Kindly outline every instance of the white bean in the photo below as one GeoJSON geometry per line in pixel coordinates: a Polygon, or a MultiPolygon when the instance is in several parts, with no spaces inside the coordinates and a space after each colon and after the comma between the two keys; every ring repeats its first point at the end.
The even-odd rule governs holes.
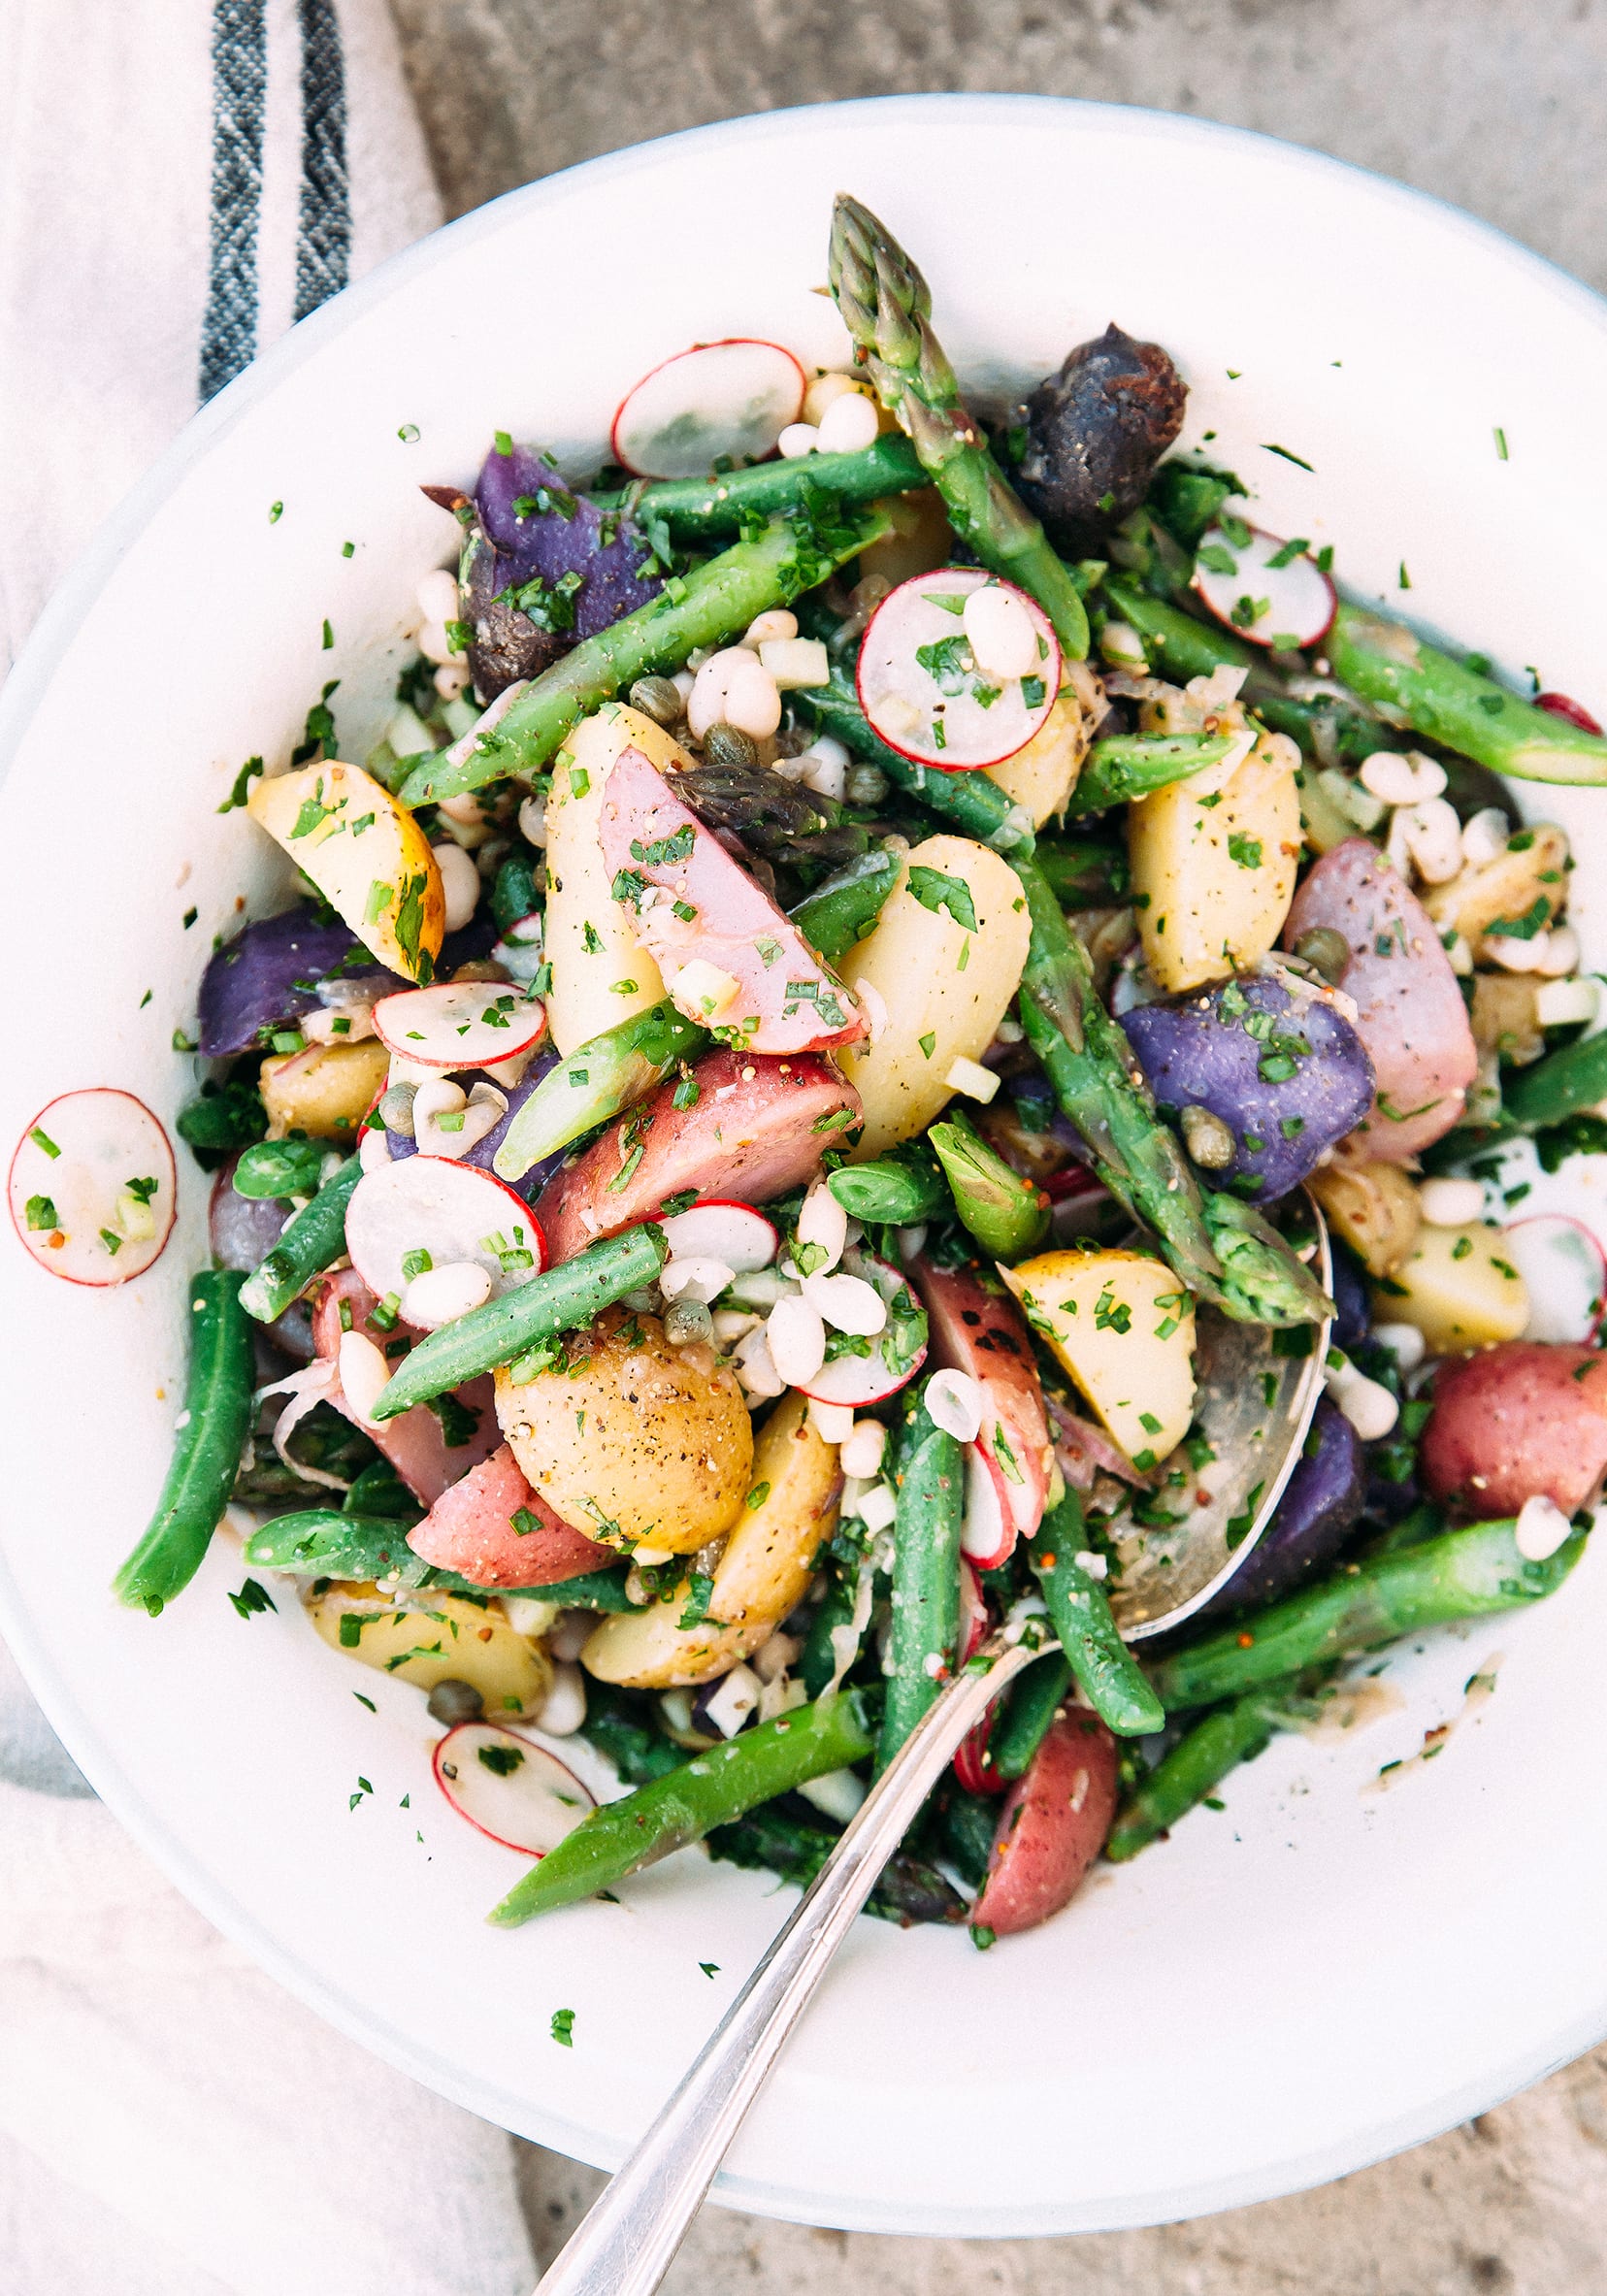
{"type": "Polygon", "coordinates": [[[882,1423],[872,1419],[856,1420],[841,1449],[840,1463],[845,1476],[866,1480],[875,1477],[879,1470],[886,1444],[887,1431],[882,1423]]]}
{"type": "Polygon", "coordinates": [[[813,452],[817,443],[816,427],[804,421],[784,426],[776,443],[783,459],[801,459],[813,452]]]}
{"type": "Polygon", "coordinates": [[[772,1309],[766,1327],[771,1358],[777,1374],[786,1386],[801,1386],[819,1373],[825,1359],[825,1326],[820,1308],[809,1299],[801,1296],[782,1298],[772,1309]]]}
{"type": "Polygon", "coordinates": [[[1363,787],[1382,802],[1392,806],[1416,805],[1442,795],[1447,783],[1444,770],[1437,762],[1419,753],[1403,754],[1386,750],[1376,751],[1361,763],[1359,777],[1363,787]]]}
{"type": "Polygon", "coordinates": [[[546,1697],[534,1719],[536,1727],[548,1736],[568,1736],[578,1730],[586,1719],[587,1701],[584,1672],[574,1661],[556,1661],[554,1665],[551,1685],[546,1697]]]}
{"type": "Polygon", "coordinates": [[[1577,935],[1570,926],[1553,926],[1544,936],[1546,944],[1543,959],[1534,968],[1539,974],[1555,979],[1572,973],[1580,963],[1581,951],[1577,935]]]}
{"type": "Polygon", "coordinates": [[[1436,797],[1397,810],[1391,828],[1402,824],[1407,847],[1421,876],[1429,884],[1446,883],[1459,874],[1463,865],[1460,825],[1453,806],[1444,799],[1436,797]]]}
{"type": "Polygon", "coordinates": [[[471,856],[455,843],[447,842],[432,846],[442,882],[444,903],[444,930],[449,933],[460,931],[470,923],[477,906],[480,891],[480,881],[478,871],[471,856]]]}
{"type": "Polygon", "coordinates": [[[1548,1495],[1536,1494],[1525,1500],[1517,1517],[1514,1539],[1520,1555],[1528,1560],[1539,1562],[1547,1559],[1556,1553],[1570,1535],[1571,1525],[1569,1518],[1548,1495]]]}
{"type": "Polygon", "coordinates": [[[796,639],[798,635],[797,617],[785,608],[772,608],[761,613],[749,626],[740,642],[745,648],[756,649],[768,641],[796,639]]]}
{"type": "Polygon", "coordinates": [[[690,1256],[671,1259],[663,1268],[658,1279],[660,1290],[667,1300],[692,1299],[710,1306],[734,1281],[734,1271],[728,1264],[710,1257],[690,1256]]]}
{"type": "Polygon", "coordinates": [[[344,1398],[354,1414],[365,1424],[372,1424],[373,1407],[390,1376],[390,1366],[381,1349],[371,1337],[353,1330],[342,1333],[338,1355],[338,1370],[344,1398]]]}
{"type": "Polygon", "coordinates": [[[856,380],[850,374],[838,371],[830,371],[817,376],[807,386],[802,410],[802,420],[809,426],[817,426],[829,407],[845,394],[856,392],[856,380]]]}
{"type": "Polygon", "coordinates": [[[1510,833],[1506,814],[1499,807],[1486,807],[1472,815],[1461,830],[1462,858],[1468,867],[1481,867],[1495,859],[1506,847],[1510,833]]]}
{"type": "Polygon", "coordinates": [[[979,1383],[972,1377],[957,1370],[944,1368],[932,1375],[925,1392],[925,1407],[935,1426],[964,1444],[975,1442],[980,1429],[984,1395],[979,1383]]]}
{"type": "Polygon", "coordinates": [[[800,1210],[796,1231],[799,1242],[817,1246],[826,1256],[813,1272],[824,1273],[836,1266],[840,1260],[847,1241],[847,1214],[824,1179],[809,1188],[800,1210]]]}
{"type": "Polygon", "coordinates": [[[418,630],[416,640],[420,653],[433,664],[443,666],[455,665],[462,662],[463,656],[454,650],[443,625],[439,622],[425,622],[418,630]]]}
{"type": "Polygon", "coordinates": [[[968,593],[962,612],[962,624],[978,669],[987,675],[1003,681],[1030,675],[1039,666],[1038,633],[1021,598],[1012,590],[991,582],[968,593]]]}
{"type": "Polygon", "coordinates": [[[825,453],[863,451],[874,443],[879,428],[878,410],[874,402],[864,393],[851,388],[836,395],[819,417],[816,429],[816,450],[825,453]]]}
{"type": "Polygon", "coordinates": [[[437,667],[434,672],[433,683],[437,694],[446,701],[456,701],[468,688],[470,673],[467,664],[447,663],[437,667]]]}
{"type": "Polygon", "coordinates": [[[855,1336],[874,1336],[886,1327],[887,1306],[876,1288],[865,1279],[845,1274],[817,1274],[804,1278],[802,1289],[804,1301],[835,1328],[855,1336]]]}
{"type": "Polygon", "coordinates": [[[456,574],[448,569],[434,569],[421,577],[417,585],[415,596],[420,612],[427,622],[443,623],[457,617],[459,610],[459,587],[456,574]]]}
{"type": "Polygon", "coordinates": [[[759,1400],[779,1395],[788,1384],[777,1372],[771,1353],[767,1326],[758,1326],[739,1340],[733,1354],[738,1379],[749,1397],[759,1400]]]}
{"type": "Polygon", "coordinates": [[[1403,1323],[1387,1322],[1373,1326],[1371,1338],[1391,1354],[1404,1373],[1416,1369],[1426,1359],[1427,1345],[1423,1332],[1415,1326],[1403,1323]]]}
{"type": "Polygon", "coordinates": [[[533,845],[543,848],[547,841],[545,797],[534,793],[521,802],[518,813],[518,825],[521,835],[533,845]]]}
{"type": "Polygon", "coordinates": [[[1337,1406],[1363,1441],[1380,1441],[1394,1429],[1398,1416],[1398,1403],[1388,1388],[1347,1367],[1351,1376],[1340,1381],[1333,1390],[1337,1406]]]}
{"type": "Polygon", "coordinates": [[[492,1278],[486,1269],[475,1262],[456,1262],[423,1271],[408,1284],[403,1298],[404,1320],[424,1329],[436,1329],[484,1305],[491,1296],[492,1278]]]}
{"type": "Polygon", "coordinates": [[[1551,954],[1551,933],[1543,930],[1527,939],[1509,934],[1487,934],[1484,943],[1485,953],[1504,970],[1517,974],[1541,973],[1546,969],[1551,954]]]}
{"type": "Polygon", "coordinates": [[[775,731],[780,719],[780,694],[774,680],[746,646],[735,646],[712,653],[698,670],[688,703],[688,722],[694,738],[702,739],[713,724],[724,721],[759,738],[775,731]]]}
{"type": "Polygon", "coordinates": [[[1442,1228],[1462,1228],[1483,1219],[1484,1191],[1480,1182],[1470,1178],[1431,1177],[1422,1183],[1419,1192],[1419,1204],[1424,1221],[1430,1226],[1442,1228]]]}
{"type": "Polygon", "coordinates": [[[807,1416],[812,1427],[822,1441],[838,1446],[851,1431],[853,1415],[850,1407],[809,1398],[807,1416]]]}

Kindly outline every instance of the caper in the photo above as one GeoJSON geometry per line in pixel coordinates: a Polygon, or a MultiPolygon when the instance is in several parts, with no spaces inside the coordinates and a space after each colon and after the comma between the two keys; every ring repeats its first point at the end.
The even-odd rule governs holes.
{"type": "Polygon", "coordinates": [[[759,749],[753,738],[737,727],[721,721],[709,727],[703,739],[703,753],[705,766],[729,770],[751,771],[759,765],[759,749]]]}
{"type": "Polygon", "coordinates": [[[449,1727],[481,1719],[483,1711],[482,1692],[473,1685],[456,1678],[443,1678],[434,1685],[428,1695],[427,1710],[432,1719],[449,1727]]]}
{"type": "Polygon", "coordinates": [[[667,1309],[664,1319],[665,1336],[672,1346],[712,1342],[713,1334],[712,1313],[707,1305],[696,1299],[684,1298],[677,1300],[667,1309]]]}
{"type": "Polygon", "coordinates": [[[1336,984],[1352,959],[1351,947],[1345,936],[1334,928],[1319,927],[1303,933],[1297,940],[1293,953],[1330,984],[1336,984]]]}
{"type": "Polygon", "coordinates": [[[684,705],[679,690],[669,677],[650,675],[636,679],[629,691],[629,705],[661,726],[670,727],[682,715],[684,705]]]}
{"type": "Polygon", "coordinates": [[[886,775],[880,768],[869,762],[855,762],[848,770],[845,788],[846,802],[854,806],[869,807],[880,804],[888,794],[889,783],[886,775]]]}
{"type": "Polygon", "coordinates": [[[409,1138],[414,1137],[413,1101],[418,1088],[414,1082],[400,1082],[389,1087],[378,1101],[378,1112],[387,1129],[409,1138]]]}
{"type": "Polygon", "coordinates": [[[1203,1106],[1191,1104],[1183,1108],[1181,1122],[1186,1148],[1193,1162],[1201,1168],[1211,1170],[1225,1169],[1232,1161],[1236,1152],[1236,1142],[1233,1132],[1224,1120],[1203,1106]]]}

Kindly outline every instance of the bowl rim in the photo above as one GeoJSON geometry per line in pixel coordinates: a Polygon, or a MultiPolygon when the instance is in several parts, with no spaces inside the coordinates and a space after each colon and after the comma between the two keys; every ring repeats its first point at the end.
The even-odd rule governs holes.
{"type": "MultiPolygon", "coordinates": [[[[1513,267],[1607,331],[1607,298],[1510,235],[1445,200],[1360,166],[1258,131],[1151,108],[1048,95],[953,92],[867,97],[739,115],[627,146],[508,190],[395,253],[290,329],[201,409],[105,518],[46,605],[0,690],[0,784],[60,664],[127,549],[190,470],[288,377],[404,284],[452,259],[458,248],[572,191],[579,179],[599,183],[672,163],[678,149],[809,133],[820,123],[924,116],[961,124],[1027,114],[1111,133],[1126,124],[1172,142],[1261,148],[1295,174],[1349,178],[1374,201],[1432,216],[1437,225],[1513,267]]],[[[836,2204],[819,2192],[721,2172],[709,2196],[721,2205],[782,2220],[895,2235],[1000,2238],[1129,2229],[1213,2214],[1316,2187],[1431,2139],[1563,2067],[1607,2038],[1607,1990],[1596,2010],[1542,2036],[1484,2076],[1305,2155],[1175,2188],[1159,2211],[1155,2200],[923,2208],[917,2220],[903,2205],[836,2204]]],[[[628,2148],[456,2070],[316,1974],[175,1839],[156,1805],[123,1776],[114,1747],[59,1675],[0,1551],[0,1632],[52,1725],[107,1808],[186,1899],[255,1962],[346,2036],[454,2103],[558,2152],[612,2170],[628,2148]]]]}

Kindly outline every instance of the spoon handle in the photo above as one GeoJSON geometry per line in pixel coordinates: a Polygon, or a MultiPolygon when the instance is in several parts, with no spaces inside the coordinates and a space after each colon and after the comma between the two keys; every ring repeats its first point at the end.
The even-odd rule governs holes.
{"type": "Polygon", "coordinates": [[[745,2115],[893,1852],[960,1743],[1009,1681],[1037,1654],[996,1636],[975,1662],[945,1688],[888,1766],[696,2061],[541,2280],[541,2296],[650,2296],[661,2284],[745,2115]]]}

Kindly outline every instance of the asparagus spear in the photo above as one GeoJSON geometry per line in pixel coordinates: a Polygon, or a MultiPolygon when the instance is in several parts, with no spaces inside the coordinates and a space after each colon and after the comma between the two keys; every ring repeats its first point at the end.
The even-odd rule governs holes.
{"type": "MultiPolygon", "coordinates": [[[[714,477],[666,481],[647,485],[636,494],[631,513],[644,532],[651,521],[662,519],[675,543],[695,546],[737,531],[756,517],[767,517],[797,505],[811,493],[828,496],[841,506],[856,505],[908,491],[928,483],[927,475],[911,443],[902,436],[888,435],[862,450],[768,462],[714,477]]],[[[595,500],[626,502],[629,495],[595,500]]]]}
{"type": "Polygon", "coordinates": [[[534,773],[552,756],[576,721],[642,675],[676,671],[696,647],[715,647],[748,626],[758,613],[784,604],[818,583],[885,531],[886,521],[872,510],[840,513],[826,525],[803,511],[772,519],[756,540],[743,540],[670,584],[649,603],[580,643],[527,686],[489,730],[472,732],[442,756],[429,758],[410,775],[398,795],[410,808],[471,791],[509,775],[534,773]]]}
{"type": "Polygon", "coordinates": [[[1411,728],[1507,776],[1545,782],[1599,786],[1607,783],[1607,740],[1519,699],[1505,688],[1427,644],[1406,626],[1344,603],[1324,644],[1336,677],[1367,701],[1401,714],[1411,728]]]}
{"type": "Polygon", "coordinates": [[[1510,1073],[1503,1082],[1502,1112],[1509,1123],[1526,1130],[1558,1124],[1587,1108],[1593,1110],[1607,1094],[1607,1034],[1582,1038],[1550,1054],[1531,1066],[1510,1073]]]}
{"type": "Polygon", "coordinates": [[[1196,1724],[1138,1785],[1121,1810],[1103,1850],[1112,1862],[1128,1860],[1169,1830],[1189,1810],[1198,1805],[1230,1770],[1262,1754],[1274,1735],[1321,1713],[1317,1701],[1302,1690],[1302,1676],[1270,1682],[1211,1712],[1196,1724]]]}
{"type": "Polygon", "coordinates": [[[1013,1170],[957,1107],[951,1107],[944,1120],[930,1127],[928,1137],[947,1179],[960,1220],[992,1259],[1012,1263],[1039,1248],[1049,1226],[1049,1198],[1034,1183],[1013,1170]]]}
{"type": "Polygon", "coordinates": [[[1032,594],[1044,608],[1067,656],[1081,659],[1088,651],[1088,617],[1071,574],[1050,546],[1041,527],[1011,489],[961,398],[954,373],[930,324],[931,294],[923,276],[874,214],[846,194],[835,201],[828,273],[840,313],[884,405],[895,414],[942,497],[952,525],[985,566],[1032,594]]]}
{"type": "Polygon", "coordinates": [[[1193,735],[1169,737],[1137,735],[1109,737],[1092,744],[1073,794],[1069,809],[1079,815],[1098,811],[1150,793],[1195,773],[1225,756],[1232,745],[1229,737],[1193,735]]]}
{"type": "Polygon", "coordinates": [[[912,797],[963,834],[1000,852],[1032,851],[1034,839],[1032,816],[982,771],[946,772],[914,763],[881,741],[862,713],[851,678],[841,663],[834,665],[828,685],[801,692],[794,698],[821,731],[837,738],[857,756],[878,766],[895,787],[912,797]]]}
{"type": "Polygon", "coordinates": [[[1513,1520],[1474,1524],[1360,1562],[1261,1613],[1169,1653],[1152,1671],[1152,1683],[1168,1711],[1212,1704],[1311,1666],[1328,1664],[1441,1623],[1509,1609],[1542,1598],[1559,1587],[1579,1558],[1587,1533],[1576,1529],[1553,1556],[1542,1561],[1527,1560],[1518,1550],[1513,1520]]]}

